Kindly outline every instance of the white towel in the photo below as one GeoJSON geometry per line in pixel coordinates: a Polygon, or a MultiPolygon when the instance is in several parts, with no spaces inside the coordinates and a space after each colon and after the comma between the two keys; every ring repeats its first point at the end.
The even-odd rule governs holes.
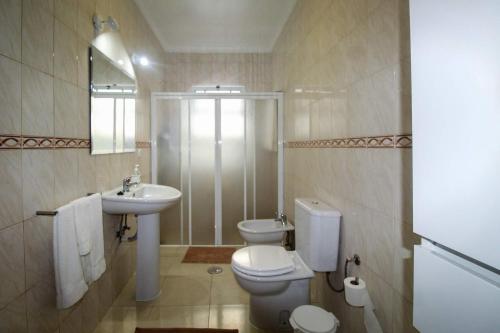
{"type": "Polygon", "coordinates": [[[85,282],[79,255],[75,226],[75,212],[73,203],[59,208],[58,213],[54,218],[53,229],[53,250],[57,299],[57,308],[62,309],[70,307],[74,304],[84,295],[88,288],[85,282]]]}
{"type": "Polygon", "coordinates": [[[104,255],[104,244],[103,227],[102,204],[101,194],[95,194],[88,197],[89,205],[90,209],[89,214],[92,226],[91,231],[91,248],[89,256],[90,262],[90,270],[91,282],[96,281],[104,273],[106,266],[104,255]]]}
{"type": "Polygon", "coordinates": [[[92,228],[90,214],[90,201],[88,197],[82,197],[72,202],[75,206],[75,226],[77,238],[79,252],[80,256],[84,256],[90,253],[91,247],[91,232],[92,228]]]}

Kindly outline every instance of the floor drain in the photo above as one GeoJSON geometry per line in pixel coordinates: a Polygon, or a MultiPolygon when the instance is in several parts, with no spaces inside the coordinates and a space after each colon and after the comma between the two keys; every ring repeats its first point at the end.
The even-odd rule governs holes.
{"type": "Polygon", "coordinates": [[[219,266],[212,266],[208,268],[207,271],[210,274],[219,274],[223,272],[223,268],[219,266]]]}

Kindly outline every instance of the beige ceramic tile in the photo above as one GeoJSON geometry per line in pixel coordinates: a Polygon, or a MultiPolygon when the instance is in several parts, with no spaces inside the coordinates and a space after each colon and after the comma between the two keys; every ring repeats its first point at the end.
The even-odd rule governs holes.
{"type": "Polygon", "coordinates": [[[79,138],[83,138],[90,139],[90,106],[89,95],[88,90],[81,89],[77,89],[77,99],[78,97],[77,105],[78,103],[77,110],[77,126],[76,136],[79,138]]]}
{"type": "Polygon", "coordinates": [[[51,280],[41,281],[29,290],[27,292],[27,315],[29,332],[51,333],[58,328],[59,324],[58,319],[58,311],[56,307],[56,295],[54,282],[52,278],[51,280]]]}
{"type": "Polygon", "coordinates": [[[44,1],[26,0],[23,3],[22,28],[22,57],[23,63],[27,64],[37,69],[46,73],[53,73],[53,39],[54,29],[53,6],[53,0],[44,1]]]}
{"type": "Polygon", "coordinates": [[[78,178],[77,195],[81,196],[85,195],[89,193],[93,193],[97,192],[96,181],[96,176],[95,169],[96,171],[95,161],[95,157],[91,155],[89,150],[85,149],[77,149],[78,161],[78,178]]]}
{"type": "Polygon", "coordinates": [[[364,237],[367,243],[367,250],[366,265],[381,277],[389,284],[392,285],[393,280],[394,262],[394,243],[395,239],[393,227],[394,224],[392,218],[383,214],[377,212],[371,211],[371,219],[368,223],[365,230],[366,234],[364,237]]]}
{"type": "Polygon", "coordinates": [[[93,0],[88,1],[84,0],[79,0],[78,14],[77,21],[77,33],[79,37],[90,43],[93,39],[94,35],[93,23],[92,18],[95,12],[95,1],[93,0]],[[94,5],[91,5],[93,1],[94,5]]]}
{"type": "Polygon", "coordinates": [[[50,210],[55,209],[54,194],[54,185],[55,181],[54,166],[54,156],[52,150],[22,150],[22,157],[23,183],[23,202],[24,220],[34,216],[37,210],[50,210]]]}
{"type": "Polygon", "coordinates": [[[161,287],[162,289],[162,293],[158,299],[154,303],[158,305],[205,305],[209,304],[210,294],[211,279],[208,273],[205,277],[193,275],[191,276],[168,276],[163,279],[161,287]]]}
{"type": "Polygon", "coordinates": [[[0,267],[0,308],[5,306],[24,292],[25,288],[24,274],[25,274],[23,240],[23,226],[21,222],[15,225],[1,231],[0,232],[0,261],[2,264],[0,267]]]}
{"type": "Polygon", "coordinates": [[[55,0],[54,6],[55,10],[55,17],[68,27],[72,29],[72,30],[76,30],[77,15],[78,7],[78,0],[55,0]]]}
{"type": "Polygon", "coordinates": [[[0,124],[0,133],[5,134],[17,134],[21,133],[21,64],[6,57],[0,56],[0,76],[2,79],[0,82],[0,112],[2,115],[2,121],[0,124]]]}
{"type": "Polygon", "coordinates": [[[112,332],[129,333],[134,333],[136,326],[136,322],[134,314],[134,309],[123,307],[111,307],[97,327],[94,333],[108,333],[112,332]]]}
{"type": "Polygon", "coordinates": [[[209,317],[209,305],[203,306],[149,306],[144,308],[136,308],[135,313],[136,322],[138,327],[151,327],[155,328],[162,327],[176,327],[199,328],[204,328],[208,327],[209,317]]]}
{"type": "Polygon", "coordinates": [[[22,68],[22,133],[25,135],[35,135],[50,136],[54,135],[54,117],[53,78],[50,76],[24,65],[22,68]]]}
{"type": "Polygon", "coordinates": [[[99,310],[99,319],[103,318],[106,313],[111,306],[113,302],[113,298],[112,279],[110,270],[108,270],[98,279],[97,283],[99,310]]]}
{"type": "Polygon", "coordinates": [[[79,116],[78,97],[79,90],[75,85],[59,79],[55,79],[54,84],[54,98],[55,136],[58,137],[66,137],[73,138],[78,137],[79,131],[79,116]]]}
{"type": "Polygon", "coordinates": [[[238,329],[240,333],[260,333],[265,332],[258,329],[251,325],[249,321],[249,310],[248,306],[242,305],[223,305],[215,306],[215,305],[210,307],[209,328],[238,329]]]}
{"type": "Polygon", "coordinates": [[[412,304],[396,292],[395,291],[393,298],[393,307],[394,311],[393,318],[393,333],[416,333],[418,332],[413,325],[413,308],[412,304]]]}
{"type": "Polygon", "coordinates": [[[99,321],[99,302],[98,289],[96,284],[92,284],[89,288],[88,292],[85,295],[81,303],[82,315],[82,333],[92,333],[97,326],[99,321]]]}
{"type": "Polygon", "coordinates": [[[89,83],[89,43],[82,38],[78,38],[77,45],[77,50],[78,60],[77,64],[78,84],[79,87],[88,91],[89,83]]]}
{"type": "Polygon", "coordinates": [[[76,33],[58,20],[56,18],[54,29],[54,73],[55,77],[68,81],[74,84],[77,84],[77,37],[76,33]]]}
{"type": "Polygon", "coordinates": [[[5,0],[0,2],[0,30],[2,33],[0,36],[0,53],[9,57],[19,60],[21,59],[21,22],[22,0],[5,0]]]}
{"type": "Polygon", "coordinates": [[[26,317],[26,306],[25,295],[22,295],[0,310],[0,331],[3,332],[24,333],[28,332],[26,317]]]}
{"type": "Polygon", "coordinates": [[[0,151],[0,189],[1,187],[3,192],[0,198],[0,230],[11,225],[23,221],[22,198],[22,187],[21,150],[14,150],[12,151],[0,151]]]}
{"type": "Polygon", "coordinates": [[[413,255],[414,245],[420,244],[420,237],[413,233],[412,225],[404,222],[396,221],[394,229],[394,265],[393,286],[395,290],[409,301],[413,300],[413,255]]]}
{"type": "Polygon", "coordinates": [[[59,207],[67,204],[78,197],[78,149],[56,149],[54,153],[55,166],[54,171],[56,176],[55,179],[55,206],[59,207]]]}
{"type": "Polygon", "coordinates": [[[44,281],[54,279],[53,256],[53,236],[52,232],[53,222],[51,217],[36,216],[24,222],[24,243],[26,271],[26,283],[28,288],[30,288],[40,281],[44,281]]]}
{"type": "Polygon", "coordinates": [[[81,304],[79,303],[72,307],[70,313],[64,318],[60,324],[60,333],[82,333],[83,325],[83,318],[81,304]]]}
{"type": "MultiPolygon", "coordinates": [[[[225,273],[218,275],[214,275],[212,278],[212,284],[211,291],[210,304],[222,305],[225,304],[248,304],[250,296],[247,292],[240,287],[235,279],[230,267],[224,267],[225,273]]],[[[229,265],[223,265],[226,266],[231,266],[229,265]]]]}

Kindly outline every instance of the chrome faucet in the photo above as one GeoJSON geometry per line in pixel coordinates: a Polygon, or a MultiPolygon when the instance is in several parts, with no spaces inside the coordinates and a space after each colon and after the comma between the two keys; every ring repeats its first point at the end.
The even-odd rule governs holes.
{"type": "Polygon", "coordinates": [[[276,221],[280,221],[282,225],[282,227],[286,227],[287,223],[287,216],[283,213],[276,212],[275,222],[276,221]]]}
{"type": "Polygon", "coordinates": [[[122,192],[125,193],[130,191],[131,179],[131,177],[127,177],[122,180],[122,192]]]}

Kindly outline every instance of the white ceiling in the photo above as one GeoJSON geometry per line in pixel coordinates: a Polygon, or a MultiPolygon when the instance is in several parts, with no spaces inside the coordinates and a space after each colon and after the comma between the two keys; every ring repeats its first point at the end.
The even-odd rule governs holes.
{"type": "Polygon", "coordinates": [[[165,50],[170,52],[270,52],[297,0],[134,0],[137,4],[165,50]]]}

